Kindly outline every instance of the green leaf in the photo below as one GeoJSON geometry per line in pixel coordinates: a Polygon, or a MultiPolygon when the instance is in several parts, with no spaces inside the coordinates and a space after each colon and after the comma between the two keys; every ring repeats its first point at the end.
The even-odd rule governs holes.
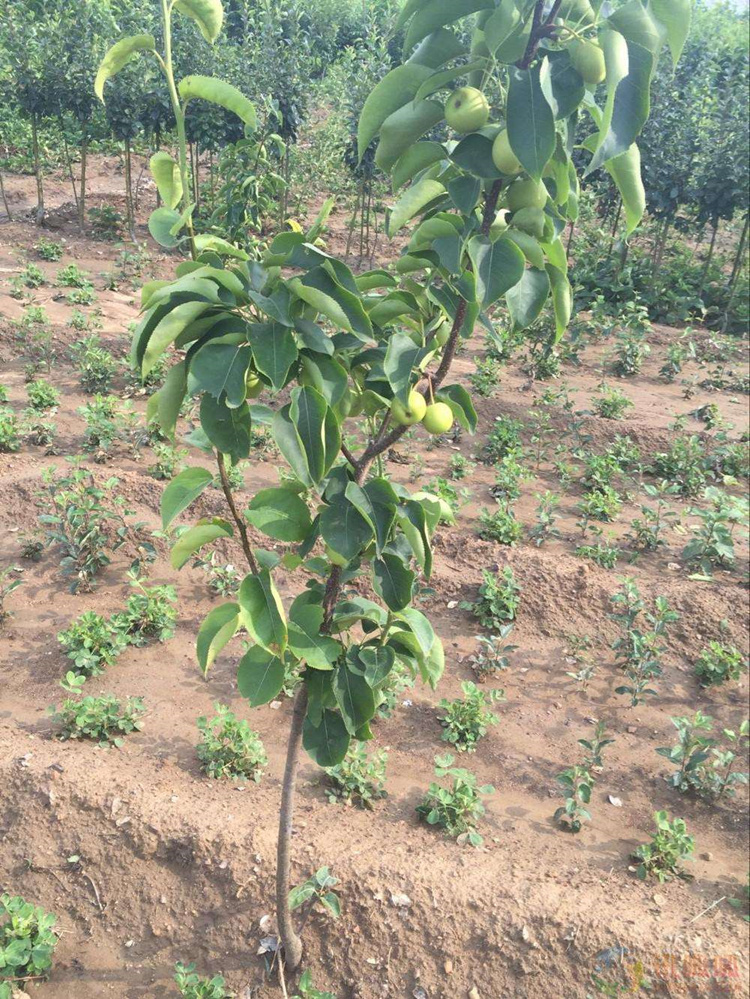
{"type": "Polygon", "coordinates": [[[238,665],[237,681],[239,693],[249,700],[251,707],[257,707],[270,702],[278,695],[284,685],[285,675],[284,663],[281,658],[256,645],[248,649],[242,657],[238,665]]]}
{"type": "Polygon", "coordinates": [[[540,66],[535,66],[528,70],[511,67],[507,105],[507,120],[508,138],[513,152],[531,177],[540,181],[544,169],[555,150],[555,128],[553,112],[544,95],[540,82],[540,66]]]}
{"type": "Polygon", "coordinates": [[[650,0],[649,6],[652,14],[664,27],[666,33],[674,67],[676,67],[681,55],[689,33],[692,15],[693,5],[692,0],[650,0]]]}
{"type": "Polygon", "coordinates": [[[274,437],[279,448],[299,479],[308,486],[316,486],[327,472],[338,454],[340,443],[338,425],[323,396],[309,385],[292,389],[291,403],[283,408],[274,418],[273,427],[274,437]]]}
{"type": "Polygon", "coordinates": [[[392,114],[413,100],[421,84],[432,75],[429,67],[411,63],[398,66],[389,72],[370,92],[361,111],[358,128],[358,159],[361,160],[371,141],[378,133],[384,121],[392,114]]]}
{"type": "Polygon", "coordinates": [[[440,28],[426,37],[409,58],[408,62],[427,66],[434,70],[461,56],[466,55],[468,50],[459,37],[453,32],[444,28],[440,28]]]}
{"type": "Polygon", "coordinates": [[[375,157],[376,163],[384,173],[388,173],[408,148],[426,132],[443,119],[444,115],[443,105],[435,101],[427,100],[425,101],[408,103],[388,117],[381,127],[380,138],[375,157]]]}
{"type": "Polygon", "coordinates": [[[652,13],[654,7],[647,8],[638,0],[630,0],[608,16],[608,23],[625,37],[629,42],[633,42],[649,51],[653,56],[657,55],[662,46],[667,35],[666,27],[655,20],[652,13]]]}
{"type": "Polygon", "coordinates": [[[333,692],[347,731],[352,736],[375,715],[375,700],[373,690],[364,677],[350,670],[345,662],[336,668],[333,679],[333,692]]]}
{"type": "Polygon", "coordinates": [[[487,65],[487,59],[479,58],[467,63],[431,74],[420,86],[414,99],[418,101],[426,98],[438,91],[445,88],[452,82],[473,72],[484,69],[487,65]]]}
{"type": "Polygon", "coordinates": [[[401,333],[394,333],[388,340],[386,355],[383,364],[383,371],[396,397],[405,404],[411,389],[411,377],[413,372],[418,369],[420,363],[429,352],[427,348],[417,346],[411,338],[401,333]]]}
{"type": "Polygon", "coordinates": [[[326,270],[320,266],[309,271],[301,278],[292,279],[288,286],[293,293],[341,328],[349,332],[354,332],[366,341],[372,339],[372,327],[359,295],[345,288],[326,270]]]}
{"type": "Polygon", "coordinates": [[[170,481],[163,492],[160,504],[163,530],[166,530],[176,517],[188,507],[213,481],[213,475],[204,468],[196,467],[190,467],[181,472],[170,481]]]}
{"type": "Polygon", "coordinates": [[[320,527],[321,535],[328,546],[346,562],[352,562],[373,539],[374,530],[353,503],[342,494],[338,494],[329,505],[324,508],[320,516],[320,527]]]}
{"type": "Polygon", "coordinates": [[[633,144],[627,151],[608,161],[604,166],[612,177],[622,198],[625,210],[626,224],[626,237],[630,235],[639,224],[646,210],[646,196],[641,174],[641,156],[637,145],[633,144]]]}
{"type": "Polygon", "coordinates": [[[275,389],[279,390],[285,385],[290,368],[298,358],[299,351],[293,334],[290,329],[277,323],[265,324],[250,324],[248,335],[252,348],[255,367],[268,378],[275,389]]]}
{"type": "Polygon", "coordinates": [[[524,272],[522,279],[506,295],[506,301],[516,329],[524,329],[531,325],[538,317],[544,306],[550,290],[550,282],[546,271],[528,267],[524,272]]]}
{"type": "Polygon", "coordinates": [[[223,454],[229,455],[234,464],[249,456],[251,443],[251,421],[249,408],[245,402],[237,408],[230,408],[222,400],[218,400],[208,393],[203,393],[200,406],[200,419],[202,428],[212,445],[223,454]]]}
{"type": "Polygon", "coordinates": [[[451,199],[457,208],[464,214],[469,215],[476,206],[482,186],[481,181],[478,177],[462,175],[451,180],[448,185],[448,189],[451,199]]]}
{"type": "Polygon", "coordinates": [[[261,532],[274,539],[286,542],[299,542],[305,539],[311,527],[311,519],[309,510],[303,499],[291,488],[278,487],[261,490],[253,497],[245,513],[246,519],[261,532]]]}
{"type": "Polygon", "coordinates": [[[327,708],[322,711],[320,725],[313,725],[309,715],[305,720],[303,727],[303,747],[317,765],[324,768],[334,766],[342,761],[349,747],[350,737],[343,719],[339,712],[327,708]]]}
{"type": "Polygon", "coordinates": [[[168,346],[210,308],[212,304],[202,301],[189,301],[178,305],[162,318],[149,338],[144,354],[141,368],[143,377],[149,374],[157,363],[168,346]]]}
{"type": "Polygon", "coordinates": [[[438,181],[426,178],[418,182],[407,189],[393,208],[388,223],[388,234],[390,239],[411,219],[437,198],[446,193],[444,186],[438,181]]]}
{"type": "Polygon", "coordinates": [[[609,127],[586,170],[585,177],[611,159],[627,151],[636,139],[648,117],[650,105],[650,85],[654,62],[654,57],[647,49],[631,41],[627,41],[628,72],[618,85],[614,99],[609,127]]]}
{"type": "Polygon", "coordinates": [[[487,236],[479,235],[471,238],[467,248],[473,264],[477,282],[476,286],[478,298],[484,308],[494,303],[523,278],[525,264],[524,256],[520,249],[510,240],[502,238],[493,243],[487,236]]]}
{"type": "Polygon", "coordinates": [[[235,114],[251,129],[255,129],[257,125],[257,118],[255,108],[252,102],[235,87],[228,83],[217,78],[198,75],[191,75],[180,80],[178,87],[179,94],[185,104],[193,99],[202,99],[219,106],[235,114]]]}
{"type": "Polygon", "coordinates": [[[350,668],[355,672],[361,671],[368,685],[372,688],[377,688],[383,683],[395,665],[395,654],[393,649],[387,646],[367,646],[360,647],[355,657],[348,658],[350,668]]]}
{"type": "Polygon", "coordinates": [[[374,560],[373,564],[374,586],[376,591],[392,611],[402,611],[411,601],[413,584],[415,579],[415,573],[407,567],[399,556],[386,552],[382,557],[374,560]]]}
{"type": "Polygon", "coordinates": [[[163,433],[173,437],[182,403],[187,389],[187,367],[184,360],[172,366],[166,376],[163,386],[151,399],[156,399],[156,410],[153,417],[158,423],[163,433]]]}
{"type": "Polygon", "coordinates": [[[231,537],[233,533],[232,529],[226,521],[217,518],[213,521],[203,522],[182,533],[172,549],[170,557],[170,563],[175,570],[183,567],[195,552],[205,545],[221,538],[231,537]]]}
{"type": "Polygon", "coordinates": [[[175,0],[174,7],[183,14],[193,19],[197,24],[204,38],[209,44],[213,44],[221,31],[223,19],[223,9],[221,0],[175,0]]]}
{"type": "Polygon", "coordinates": [[[161,151],[154,154],[150,160],[150,169],[160,195],[168,209],[174,209],[181,200],[183,189],[178,165],[168,153],[161,151]]]}
{"type": "Polygon", "coordinates": [[[218,400],[225,392],[227,406],[235,408],[241,405],[245,399],[246,392],[245,381],[250,362],[251,351],[248,345],[227,343],[209,342],[197,351],[190,362],[190,378],[195,388],[208,392],[218,400]]]}
{"type": "Polygon", "coordinates": [[[445,401],[450,406],[456,420],[464,429],[473,434],[476,430],[478,419],[477,414],[469,394],[463,386],[455,384],[441,386],[438,395],[441,401],[445,401]]]}
{"type": "Polygon", "coordinates": [[[238,597],[241,611],[242,623],[253,640],[269,652],[282,656],[287,644],[287,626],[282,603],[268,570],[262,569],[258,574],[247,574],[240,586],[238,597]]]}
{"type": "Polygon", "coordinates": [[[172,208],[162,206],[151,213],[148,223],[149,232],[155,241],[160,245],[166,248],[174,248],[181,240],[172,232],[181,220],[183,216],[172,208]]]}
{"type": "Polygon", "coordinates": [[[199,254],[206,252],[213,252],[219,255],[229,256],[238,259],[246,261],[250,259],[246,251],[230,243],[226,240],[217,236],[205,234],[199,234],[194,237],[194,242],[196,250],[199,254]]]}
{"type": "Polygon", "coordinates": [[[104,84],[115,75],[139,52],[155,52],[155,41],[153,35],[143,34],[122,38],[109,49],[99,67],[94,85],[94,91],[99,100],[104,102],[103,92],[104,84]]]}
{"type": "Polygon", "coordinates": [[[578,108],[586,93],[586,89],[583,79],[572,65],[567,51],[552,53],[542,65],[540,72],[540,84],[545,97],[552,110],[555,119],[566,119],[578,108]]]}
{"type": "Polygon", "coordinates": [[[502,0],[497,9],[491,14],[484,27],[484,39],[490,53],[494,54],[501,44],[507,39],[520,23],[520,15],[513,0],[502,0]]]}
{"type": "Polygon", "coordinates": [[[434,0],[416,13],[410,22],[405,37],[403,51],[405,57],[417,43],[437,30],[462,18],[478,11],[494,7],[494,0],[434,0]]]}
{"type": "Polygon", "coordinates": [[[238,603],[230,602],[218,606],[212,609],[202,623],[199,629],[196,641],[196,650],[198,662],[204,677],[216,657],[221,650],[235,634],[240,624],[240,609],[238,603]]]}
{"type": "Polygon", "coordinates": [[[572,310],[572,290],[566,273],[549,263],[545,265],[547,274],[550,280],[552,299],[556,325],[555,342],[559,342],[563,335],[569,322],[572,310]]]}
{"type": "MultiPolygon", "coordinates": [[[[496,134],[497,128],[490,127],[480,132],[471,133],[463,138],[453,150],[451,154],[451,159],[464,170],[482,179],[499,179],[502,175],[495,165],[492,155],[494,135],[490,136],[493,130],[496,134]]],[[[453,181],[449,185],[449,191],[453,192],[453,181]]]]}

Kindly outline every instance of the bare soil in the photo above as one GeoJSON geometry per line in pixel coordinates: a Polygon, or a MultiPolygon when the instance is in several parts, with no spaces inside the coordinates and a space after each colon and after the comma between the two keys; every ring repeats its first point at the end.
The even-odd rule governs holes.
{"type": "MultiPolygon", "coordinates": [[[[713,804],[680,795],[664,782],[669,764],[654,749],[675,742],[670,718],[703,709],[722,727],[736,727],[747,714],[748,682],[703,691],[692,672],[696,656],[725,620],[728,640],[748,648],[744,549],[739,569],[706,582],[692,580],[679,557],[687,531],[667,531],[667,548],[609,571],[576,557],[578,484],[563,494],[558,538],[537,549],[527,538],[513,549],[476,538],[480,508],[492,506],[493,469],[480,463],[465,483],[472,493],[454,528],[438,533],[434,575],[423,605],[446,645],[447,672],[436,694],[417,684],[391,719],[376,725],[375,746],[389,746],[387,798],[372,812],[328,804],[317,767],[303,759],[293,862],[298,882],[324,863],[340,878],[343,913],[338,923],[315,915],[305,929],[306,958],[316,984],[346,999],[389,997],[541,999],[595,995],[591,974],[624,981],[640,961],[656,996],[747,996],[747,924],[723,899],[740,896],[748,865],[747,795],[713,804]],[[416,820],[415,809],[433,776],[433,757],[446,749],[436,711],[439,698],[459,696],[480,626],[459,604],[475,597],[483,568],[511,565],[523,589],[511,667],[498,680],[508,699],[496,708],[499,721],[472,755],[459,760],[497,790],[488,800],[482,849],[462,848],[416,820]],[[621,573],[633,576],[645,597],[665,596],[681,616],[671,635],[658,697],[633,709],[612,691],[621,680],[610,647],[618,629],[608,616],[621,573]],[[605,718],[614,738],[592,800],[593,821],[575,836],[560,830],[551,817],[561,801],[555,775],[579,759],[578,739],[588,735],[592,719],[605,718]],[[629,855],[650,836],[657,808],[685,818],[697,844],[690,879],[661,884],[637,880],[629,855]],[[599,671],[586,694],[566,676],[567,635],[590,634],[599,671]],[[622,967],[606,967],[620,953],[622,967]]],[[[78,234],[63,177],[48,182],[52,231],[38,230],[28,219],[0,225],[0,379],[17,411],[25,406],[24,343],[10,321],[22,315],[22,303],[9,296],[9,279],[33,259],[50,280],[32,295],[49,313],[60,354],[50,378],[62,394],[55,456],[27,443],[17,454],[0,454],[0,566],[21,565],[24,585],[7,600],[12,615],[0,640],[0,886],[58,913],[62,933],[51,980],[29,988],[40,999],[173,996],[173,962],[194,960],[204,973],[221,971],[240,996],[277,996],[256,953],[272,910],[276,822],[290,702],[251,711],[236,690],[237,645],[231,645],[204,682],[195,663],[193,643],[199,622],[215,602],[200,571],[188,567],[175,574],[163,553],[151,570],[152,580],[179,585],[179,628],[172,641],[126,650],[115,667],[86,684],[91,691],[144,696],[148,711],[144,731],[128,737],[121,751],[56,741],[46,707],[62,698],[58,684],[67,663],[55,636],[83,611],[116,612],[128,596],[126,556],[116,557],[92,593],[69,594],[53,547],[36,563],[20,561],[19,536],[36,528],[41,471],[82,452],[84,424],[76,409],[86,401],[64,348],[82,336],[67,325],[72,310],[53,283],[58,268],[73,261],[93,276],[102,322],[104,343],[124,359],[138,306],[138,278],[105,291],[106,278],[124,247],[78,234]],[[251,721],[265,743],[270,761],[261,784],[244,787],[209,780],[198,766],[196,719],[220,700],[251,721]],[[60,263],[39,262],[32,246],[43,236],[65,241],[60,263]]],[[[647,459],[674,439],[674,416],[687,414],[686,432],[712,436],[689,413],[707,401],[716,403],[737,434],[747,426],[747,398],[701,390],[689,400],[657,376],[667,346],[681,332],[657,326],[643,373],[618,384],[636,405],[621,422],[584,418],[594,448],[601,449],[617,434],[631,434],[647,459]]],[[[429,450],[424,433],[399,446],[387,469],[396,480],[409,483],[409,463],[422,456],[416,485],[446,474],[452,454],[475,455],[499,414],[522,419],[548,386],[567,385],[576,410],[588,409],[613,347],[588,347],[581,367],[566,366],[558,383],[531,383],[516,361],[507,366],[495,397],[479,400],[479,435],[429,450]]],[[[140,460],[118,453],[105,466],[86,461],[100,482],[113,474],[136,519],[157,530],[161,485],[146,472],[153,459],[146,448],[140,460]]],[[[90,172],[92,203],[122,204],[114,161],[94,158],[90,172]]],[[[515,506],[526,527],[534,522],[535,494],[560,485],[546,461],[515,506]]],[[[253,460],[242,499],[278,479],[278,460],[253,460]]],[[[14,213],[33,206],[33,178],[8,176],[5,184],[14,213]]],[[[465,381],[484,350],[478,334],[457,360],[457,376],[465,381]]],[[[146,276],[169,276],[175,263],[148,240],[152,260],[146,276]]],[[[622,539],[640,501],[634,493],[610,532],[622,539]]],[[[280,577],[284,599],[302,587],[302,577],[280,577]]],[[[343,242],[345,217],[334,213],[332,242],[343,242]]],[[[211,492],[201,512],[221,512],[221,493],[211,492]]],[[[225,559],[241,565],[240,548],[224,547],[225,559]]],[[[153,190],[144,188],[143,212],[152,208],[153,190]]],[[[145,213],[137,231],[145,243],[145,213]]]]}

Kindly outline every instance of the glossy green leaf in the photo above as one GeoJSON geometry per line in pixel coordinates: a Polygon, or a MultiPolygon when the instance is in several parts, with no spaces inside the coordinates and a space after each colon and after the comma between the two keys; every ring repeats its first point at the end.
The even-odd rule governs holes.
{"type": "Polygon", "coordinates": [[[269,652],[282,656],[287,644],[287,626],[283,606],[281,600],[268,570],[262,569],[256,574],[248,574],[241,583],[238,596],[242,623],[254,641],[269,652]]]}
{"type": "Polygon", "coordinates": [[[275,487],[259,491],[252,499],[245,513],[246,519],[256,528],[271,538],[285,542],[299,542],[305,539],[311,527],[311,519],[309,509],[300,495],[291,488],[275,487]]]}
{"type": "Polygon", "coordinates": [[[419,102],[410,102],[389,116],[381,125],[380,138],[375,157],[376,163],[384,173],[388,173],[407,149],[425,133],[444,118],[444,106],[436,101],[426,100],[419,102]]]}
{"type": "Polygon", "coordinates": [[[520,15],[513,0],[502,0],[497,9],[491,14],[484,27],[484,41],[492,55],[520,24],[520,15]]]}
{"type": "Polygon", "coordinates": [[[349,669],[346,663],[341,663],[333,675],[333,692],[347,731],[352,736],[375,715],[375,699],[373,690],[365,678],[349,669]]]}
{"type": "Polygon", "coordinates": [[[284,664],[281,658],[257,645],[246,650],[238,665],[237,682],[239,693],[249,700],[251,706],[256,707],[269,703],[279,694],[284,684],[285,676],[284,664]]]}
{"type": "Polygon", "coordinates": [[[192,385],[211,394],[218,400],[225,392],[227,406],[233,408],[240,406],[244,400],[246,394],[245,379],[250,363],[251,351],[249,346],[244,344],[218,343],[209,342],[196,353],[190,362],[190,376],[192,385]]]}
{"type": "Polygon", "coordinates": [[[508,137],[512,150],[528,174],[538,181],[547,163],[554,153],[555,145],[555,128],[553,112],[544,95],[540,81],[540,66],[535,66],[527,70],[512,68],[510,72],[507,106],[507,121],[508,137]]]}
{"type": "Polygon", "coordinates": [[[249,408],[245,402],[237,408],[230,408],[222,400],[218,400],[208,393],[203,393],[200,406],[200,419],[202,428],[212,445],[223,454],[229,455],[234,464],[249,456],[251,441],[251,421],[249,408]]]}
{"type": "Polygon", "coordinates": [[[198,467],[192,467],[183,470],[170,481],[162,493],[160,507],[163,529],[166,530],[174,520],[181,513],[200,496],[205,489],[213,482],[213,474],[206,469],[198,467]]]}
{"type": "Polygon", "coordinates": [[[412,591],[415,575],[404,563],[400,557],[389,553],[384,553],[383,557],[375,559],[373,566],[374,586],[376,591],[392,611],[402,611],[411,601],[412,591]]]}
{"type": "Polygon", "coordinates": [[[456,385],[442,385],[438,394],[441,400],[447,402],[451,408],[457,421],[464,429],[473,434],[476,430],[478,417],[470,396],[464,386],[456,385]]]}
{"type": "Polygon", "coordinates": [[[585,175],[589,174],[611,159],[627,151],[636,139],[648,117],[650,105],[650,85],[654,62],[652,53],[636,43],[628,41],[628,72],[618,85],[614,100],[609,128],[596,150],[592,159],[586,170],[585,175]]]}
{"type": "Polygon", "coordinates": [[[478,298],[484,308],[494,303],[522,279],[524,272],[524,255],[515,243],[502,237],[493,243],[488,237],[480,235],[470,238],[467,248],[473,264],[478,298]]]}
{"type": "Polygon", "coordinates": [[[320,722],[316,727],[308,715],[305,720],[303,728],[303,747],[311,758],[321,767],[331,767],[341,762],[346,754],[350,743],[350,737],[343,719],[339,712],[327,708],[322,711],[320,722]]]}
{"type": "Polygon", "coordinates": [[[411,338],[401,333],[395,333],[389,337],[383,368],[384,373],[395,396],[406,404],[411,387],[413,374],[429,351],[425,348],[417,346],[411,338]]]}
{"type": "Polygon", "coordinates": [[[168,209],[174,209],[180,201],[183,191],[179,167],[173,158],[166,152],[161,151],[154,154],[150,160],[150,169],[160,195],[168,209]]]}
{"type": "Polygon", "coordinates": [[[692,0],[649,0],[649,7],[652,14],[664,27],[674,66],[676,67],[681,55],[689,33],[692,15],[693,5],[692,0]]]}
{"type": "Polygon", "coordinates": [[[463,138],[452,151],[451,158],[458,166],[472,174],[483,179],[499,179],[502,175],[495,165],[492,155],[492,150],[494,137],[491,133],[497,129],[489,128],[480,132],[471,133],[463,138]]]}
{"type": "Polygon", "coordinates": [[[164,316],[153,331],[146,346],[141,367],[142,375],[147,376],[159,361],[166,348],[196,320],[204,314],[211,307],[210,303],[202,301],[188,301],[176,306],[164,316]]]}
{"type": "Polygon", "coordinates": [[[403,51],[405,56],[412,50],[414,46],[436,30],[481,10],[490,8],[494,6],[494,0],[433,0],[429,4],[415,13],[408,26],[405,36],[403,51]]]}
{"type": "Polygon", "coordinates": [[[104,102],[103,91],[105,83],[114,76],[139,52],[155,52],[155,41],[153,35],[143,34],[122,38],[109,49],[99,67],[94,85],[94,90],[100,101],[104,102]]]}
{"type": "Polygon", "coordinates": [[[196,654],[201,671],[205,675],[218,654],[231,639],[239,628],[240,622],[240,609],[238,603],[230,602],[218,606],[212,609],[203,621],[199,629],[196,640],[196,654]]]}
{"type": "Polygon", "coordinates": [[[215,41],[221,31],[223,20],[223,8],[221,0],[175,0],[174,8],[194,20],[197,24],[205,40],[211,44],[215,41]]]}
{"type": "Polygon", "coordinates": [[[353,561],[374,538],[373,529],[354,504],[340,493],[323,510],[320,516],[320,533],[327,545],[346,563],[353,561]]]}
{"type": "Polygon", "coordinates": [[[563,335],[569,322],[572,310],[572,290],[566,273],[548,262],[546,269],[550,282],[553,307],[555,318],[556,331],[555,342],[559,341],[563,335]]]}
{"type": "Polygon", "coordinates": [[[181,533],[170,554],[170,564],[175,569],[181,569],[192,556],[204,546],[222,538],[232,537],[233,530],[227,522],[217,518],[213,521],[205,522],[199,522],[196,526],[181,533]]]}
{"type": "Polygon", "coordinates": [[[438,181],[425,178],[407,189],[393,208],[388,221],[388,234],[391,238],[411,219],[437,198],[446,193],[444,186],[438,181]]]}
{"type": "Polygon", "coordinates": [[[666,26],[656,21],[652,13],[653,5],[649,8],[638,0],[629,0],[608,16],[608,23],[628,40],[648,50],[653,56],[657,55],[667,36],[666,26]]]}
{"type": "Polygon", "coordinates": [[[228,256],[245,261],[250,260],[247,252],[240,248],[235,246],[224,239],[220,237],[208,234],[199,234],[194,237],[194,242],[197,253],[212,252],[222,256],[228,256]]]}
{"type": "Polygon", "coordinates": [[[524,271],[522,279],[506,294],[506,301],[516,329],[524,329],[531,325],[539,316],[547,299],[550,288],[549,278],[545,270],[529,268],[524,271]]]}
{"type": "Polygon", "coordinates": [[[487,60],[480,58],[458,66],[433,73],[421,84],[414,99],[418,101],[427,98],[438,91],[447,87],[450,83],[475,71],[482,70],[487,66],[487,60]]]}
{"type": "Polygon", "coordinates": [[[372,140],[378,133],[386,118],[413,100],[421,84],[433,74],[428,67],[413,63],[407,63],[391,70],[370,92],[361,111],[358,128],[358,155],[360,162],[372,140]]]}
{"type": "Polygon", "coordinates": [[[253,322],[248,329],[248,338],[251,344],[254,362],[257,369],[268,378],[274,388],[279,391],[286,383],[289,371],[298,358],[299,352],[292,330],[278,323],[259,324],[253,322]]]}
{"type": "Polygon", "coordinates": [[[153,211],[149,217],[148,226],[150,234],[158,244],[166,248],[172,248],[178,245],[180,238],[172,232],[181,221],[182,217],[180,213],[171,208],[163,206],[153,211]]]}
{"type": "Polygon", "coordinates": [[[640,151],[635,143],[627,151],[608,161],[605,166],[612,177],[622,198],[625,211],[626,223],[626,237],[631,235],[640,222],[646,210],[646,196],[641,174],[641,162],[640,151]]]}
{"type": "Polygon", "coordinates": [[[415,63],[427,66],[434,70],[461,56],[466,55],[468,50],[459,37],[453,32],[445,28],[441,28],[426,37],[417,47],[408,60],[409,63],[415,63]]]}
{"type": "Polygon", "coordinates": [[[194,99],[201,99],[217,105],[237,115],[249,128],[254,129],[257,125],[257,117],[254,104],[234,86],[217,78],[198,75],[193,75],[183,78],[178,85],[178,93],[185,104],[194,99]]]}

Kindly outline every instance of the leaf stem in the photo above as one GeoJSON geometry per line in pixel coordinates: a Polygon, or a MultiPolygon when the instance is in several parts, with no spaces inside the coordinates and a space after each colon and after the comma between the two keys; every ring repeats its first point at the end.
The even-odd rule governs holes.
{"type": "Polygon", "coordinates": [[[224,456],[221,452],[217,451],[217,463],[223,492],[231,513],[239,532],[245,557],[253,573],[257,574],[259,570],[258,564],[253,554],[250,544],[246,525],[238,512],[227,473],[224,456]]]}

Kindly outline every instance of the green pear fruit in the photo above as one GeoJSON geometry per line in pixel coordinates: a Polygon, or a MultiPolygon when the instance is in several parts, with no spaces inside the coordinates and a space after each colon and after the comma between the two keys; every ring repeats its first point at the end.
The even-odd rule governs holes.
{"type": "Polygon", "coordinates": [[[445,118],[449,127],[460,134],[464,134],[476,131],[484,126],[489,118],[490,109],[486,98],[480,90],[472,87],[462,87],[453,92],[445,106],[445,118]]]}

